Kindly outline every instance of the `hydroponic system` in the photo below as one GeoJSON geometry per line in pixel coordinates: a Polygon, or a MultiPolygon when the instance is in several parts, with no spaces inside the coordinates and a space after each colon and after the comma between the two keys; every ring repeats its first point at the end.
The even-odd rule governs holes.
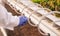
{"type": "Polygon", "coordinates": [[[14,7],[14,9],[18,10],[19,12],[17,12],[19,14],[19,12],[25,15],[25,16],[28,17],[29,19],[28,19],[28,23],[32,26],[34,26],[34,27],[38,27],[38,30],[42,34],[46,36],[60,36],[60,0],[7,0],[8,1],[7,4],[9,4],[11,6],[12,9],[14,7]],[[44,32],[41,32],[40,29],[44,32]],[[34,24],[31,24],[34,23],[34,24]],[[45,33],[42,33],[45,32],[45,33]],[[33,22],[31,23],[31,22],[33,22]],[[30,21],[31,21],[31,22],[30,21]]]}

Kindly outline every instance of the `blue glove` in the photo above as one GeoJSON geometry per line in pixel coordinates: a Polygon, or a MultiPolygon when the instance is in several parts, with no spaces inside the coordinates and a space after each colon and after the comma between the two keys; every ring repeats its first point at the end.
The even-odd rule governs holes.
{"type": "Polygon", "coordinates": [[[28,23],[28,18],[26,16],[22,16],[18,18],[21,19],[19,21],[19,25],[17,26],[22,26],[26,24],[27,21],[28,23]]]}

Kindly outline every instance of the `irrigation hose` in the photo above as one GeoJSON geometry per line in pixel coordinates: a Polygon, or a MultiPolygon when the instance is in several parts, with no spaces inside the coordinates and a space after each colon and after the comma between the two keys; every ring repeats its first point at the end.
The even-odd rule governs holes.
{"type": "MultiPolygon", "coordinates": [[[[38,28],[39,33],[43,35],[44,36],[50,36],[50,34],[48,33],[43,33],[40,28],[41,27],[39,27],[42,20],[44,20],[45,16],[42,16],[37,26],[38,28]]],[[[50,14],[45,14],[48,15],[50,14]]]]}
{"type": "Polygon", "coordinates": [[[33,25],[30,21],[32,20],[30,18],[34,12],[34,11],[29,15],[28,22],[29,24],[34,27],[37,27],[37,25],[33,25]]]}
{"type": "Polygon", "coordinates": [[[43,35],[44,36],[50,36],[50,34],[48,33],[43,33],[40,28],[38,24],[38,29],[39,33],[43,35]]]}
{"type": "Polygon", "coordinates": [[[39,27],[41,22],[44,18],[46,16],[42,16],[42,17],[37,26],[38,28],[39,33],[40,33],[45,36],[49,35],[47,33],[43,33],[40,29],[40,27],[39,27]]]}

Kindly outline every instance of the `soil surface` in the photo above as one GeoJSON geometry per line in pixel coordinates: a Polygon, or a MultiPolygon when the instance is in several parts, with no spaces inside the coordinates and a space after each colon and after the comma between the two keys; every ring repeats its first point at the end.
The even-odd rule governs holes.
{"type": "Polygon", "coordinates": [[[27,24],[23,26],[19,26],[15,27],[14,31],[7,30],[7,32],[8,36],[42,36],[38,31],[36,27],[34,27],[30,26],[27,22],[27,24]]]}

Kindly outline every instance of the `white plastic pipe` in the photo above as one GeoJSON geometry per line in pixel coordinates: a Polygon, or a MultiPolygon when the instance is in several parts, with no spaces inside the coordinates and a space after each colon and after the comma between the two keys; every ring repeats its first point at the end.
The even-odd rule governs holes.
{"type": "Polygon", "coordinates": [[[3,35],[3,36],[7,36],[7,34],[4,28],[2,27],[0,28],[3,35]]]}

